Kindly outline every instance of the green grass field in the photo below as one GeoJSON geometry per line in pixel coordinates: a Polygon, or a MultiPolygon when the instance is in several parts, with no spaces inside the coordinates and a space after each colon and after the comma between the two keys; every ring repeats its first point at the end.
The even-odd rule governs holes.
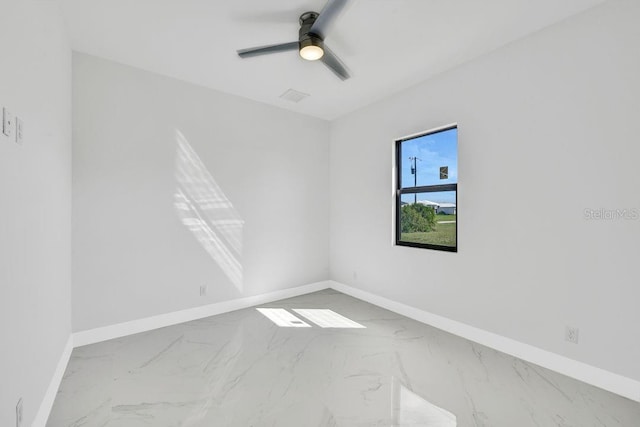
{"type": "MultiPolygon", "coordinates": [[[[456,223],[449,223],[447,224],[436,224],[436,230],[429,232],[401,233],[401,241],[408,242],[430,244],[455,247],[456,245],[456,223]]],[[[456,215],[436,215],[436,222],[443,221],[456,221],[456,215]]]]}
{"type": "Polygon", "coordinates": [[[436,222],[441,221],[456,221],[456,215],[449,215],[443,214],[440,214],[436,215],[436,222]]]}

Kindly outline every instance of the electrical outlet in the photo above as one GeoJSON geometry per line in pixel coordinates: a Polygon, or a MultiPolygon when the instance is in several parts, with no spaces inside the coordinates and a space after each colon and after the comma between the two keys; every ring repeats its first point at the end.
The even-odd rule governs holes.
{"type": "Polygon", "coordinates": [[[4,135],[8,137],[12,137],[13,136],[14,128],[14,122],[13,115],[7,108],[3,108],[3,131],[4,135]]]}
{"type": "Polygon", "coordinates": [[[577,344],[578,344],[579,338],[579,329],[574,327],[567,326],[565,332],[565,340],[572,343],[577,344]]]}
{"type": "Polygon", "coordinates": [[[22,145],[23,143],[23,123],[22,119],[16,116],[15,119],[15,141],[18,145],[22,145]]]}
{"type": "Polygon", "coordinates": [[[22,398],[20,398],[16,406],[16,427],[22,427],[23,419],[23,402],[22,398]]]}
{"type": "Polygon", "coordinates": [[[202,285],[201,287],[200,285],[200,296],[205,296],[207,295],[207,291],[208,289],[206,285],[202,285]]]}

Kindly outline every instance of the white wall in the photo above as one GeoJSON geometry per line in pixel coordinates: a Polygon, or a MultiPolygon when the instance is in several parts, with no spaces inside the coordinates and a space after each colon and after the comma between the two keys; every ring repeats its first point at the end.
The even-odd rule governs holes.
{"type": "Polygon", "coordinates": [[[2,344],[0,355],[0,426],[15,426],[15,405],[21,396],[24,402],[24,426],[30,425],[48,386],[71,330],[70,286],[71,274],[70,226],[71,204],[71,53],[59,15],[57,2],[3,0],[0,15],[0,39],[3,45],[0,60],[0,106],[8,107],[25,121],[25,145],[19,146],[0,133],[0,337],[2,344]]]}
{"type": "Polygon", "coordinates": [[[584,220],[584,208],[638,208],[640,109],[640,2],[615,0],[498,50],[393,97],[332,123],[330,152],[331,212],[330,268],[331,278],[406,304],[561,354],[639,380],[640,376],[640,308],[640,220],[594,221],[584,220]],[[459,250],[458,254],[392,246],[392,147],[395,138],[455,122],[459,123],[459,250]],[[580,342],[578,346],[563,341],[565,324],[580,327],[580,342]]]}
{"type": "Polygon", "coordinates": [[[74,129],[73,206],[73,329],[83,330],[206,304],[293,287],[328,279],[328,123],[86,55],[74,53],[73,106],[74,129]],[[187,226],[182,221],[194,212],[176,209],[176,192],[183,191],[202,219],[187,226]],[[208,285],[208,296],[199,296],[200,285],[208,285]],[[176,154],[182,148],[182,161],[176,154]]]}

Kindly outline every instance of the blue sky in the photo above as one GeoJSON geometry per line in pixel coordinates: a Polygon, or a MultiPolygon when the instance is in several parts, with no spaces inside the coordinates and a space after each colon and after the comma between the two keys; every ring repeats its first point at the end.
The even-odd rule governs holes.
{"type": "MultiPolygon", "coordinates": [[[[420,159],[417,163],[417,186],[444,184],[457,183],[458,174],[457,153],[457,128],[432,134],[402,142],[401,147],[402,171],[402,187],[410,187],[414,185],[414,177],[411,173],[412,162],[408,157],[416,157],[420,159]],[[440,180],[439,171],[441,166],[449,166],[449,178],[440,180]]],[[[455,203],[455,192],[442,192],[440,193],[424,193],[418,194],[418,200],[429,200],[437,202],[446,202],[455,203]]],[[[403,195],[402,201],[413,202],[413,195],[403,195]]]]}

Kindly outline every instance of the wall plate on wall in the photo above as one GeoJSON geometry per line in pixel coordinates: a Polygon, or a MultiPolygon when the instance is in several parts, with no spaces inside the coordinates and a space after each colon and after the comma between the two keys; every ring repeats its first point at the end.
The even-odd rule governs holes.
{"type": "Polygon", "coordinates": [[[14,122],[13,115],[7,108],[3,108],[3,134],[7,136],[7,137],[11,137],[13,134],[14,122]]]}

